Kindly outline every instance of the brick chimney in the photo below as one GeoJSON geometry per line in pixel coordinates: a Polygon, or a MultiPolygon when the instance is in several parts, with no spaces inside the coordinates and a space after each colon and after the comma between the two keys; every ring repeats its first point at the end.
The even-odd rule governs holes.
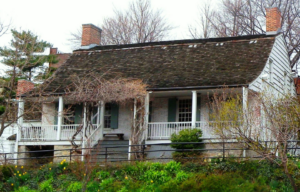
{"type": "Polygon", "coordinates": [[[50,51],[51,56],[52,55],[56,55],[58,51],[58,48],[52,48],[51,46],[50,51]]]}
{"type": "Polygon", "coordinates": [[[101,32],[102,30],[98,27],[92,24],[83,24],[82,27],[82,39],[81,44],[82,48],[90,48],[95,46],[100,45],[101,37],[101,32]]]}
{"type": "Polygon", "coordinates": [[[16,92],[17,97],[18,97],[34,89],[34,83],[31,82],[26,80],[18,80],[17,87],[17,94],[16,92]]]}
{"type": "Polygon", "coordinates": [[[71,53],[60,53],[58,50],[58,48],[50,48],[50,53],[48,54],[53,55],[55,55],[57,60],[58,60],[58,62],[52,63],[50,61],[49,66],[51,68],[56,68],[60,67],[63,63],[65,63],[66,60],[70,57],[71,53]]]}
{"type": "Polygon", "coordinates": [[[267,34],[277,34],[281,29],[281,14],[280,10],[276,7],[271,7],[273,8],[266,8],[266,30],[267,34]]]}

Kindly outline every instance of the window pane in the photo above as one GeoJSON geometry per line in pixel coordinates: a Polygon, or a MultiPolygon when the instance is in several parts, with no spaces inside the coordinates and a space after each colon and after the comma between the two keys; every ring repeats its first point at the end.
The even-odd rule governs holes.
{"type": "Polygon", "coordinates": [[[191,121],[192,105],[192,100],[190,99],[182,99],[184,100],[179,100],[179,107],[178,112],[179,110],[178,118],[179,122],[184,122],[191,121]]]}

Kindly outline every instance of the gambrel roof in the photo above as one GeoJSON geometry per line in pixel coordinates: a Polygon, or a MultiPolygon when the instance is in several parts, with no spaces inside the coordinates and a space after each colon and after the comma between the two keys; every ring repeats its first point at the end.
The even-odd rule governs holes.
{"type": "Polygon", "coordinates": [[[137,44],[104,46],[98,46],[91,49],[76,50],[70,57],[56,72],[47,90],[50,92],[54,90],[58,93],[64,92],[64,88],[69,82],[67,81],[68,77],[73,75],[80,76],[86,75],[92,72],[101,75],[105,73],[104,78],[110,78],[117,75],[126,78],[141,79],[149,86],[149,90],[154,89],[164,89],[196,87],[232,85],[247,85],[257,78],[262,71],[267,61],[275,40],[275,35],[254,35],[252,36],[246,36],[222,38],[169,41],[137,44]]]}

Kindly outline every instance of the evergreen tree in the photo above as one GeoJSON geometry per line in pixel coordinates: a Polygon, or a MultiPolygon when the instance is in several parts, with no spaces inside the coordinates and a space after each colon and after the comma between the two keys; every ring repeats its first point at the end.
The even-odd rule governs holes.
{"type": "Polygon", "coordinates": [[[24,77],[30,81],[33,80],[33,73],[35,69],[42,66],[46,62],[51,62],[53,63],[57,62],[55,56],[51,55],[42,55],[46,48],[51,47],[51,44],[45,41],[41,40],[34,34],[30,31],[22,31],[20,32],[16,30],[11,30],[13,37],[10,44],[10,48],[6,47],[0,48],[0,56],[5,58],[1,61],[5,64],[12,67],[12,71],[10,71],[9,75],[15,77],[24,77]]]}

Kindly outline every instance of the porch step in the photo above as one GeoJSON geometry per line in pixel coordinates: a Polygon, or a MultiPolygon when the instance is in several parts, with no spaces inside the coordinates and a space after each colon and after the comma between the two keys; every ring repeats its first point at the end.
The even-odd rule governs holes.
{"type": "Polygon", "coordinates": [[[101,142],[99,142],[99,144],[95,146],[91,153],[94,160],[94,162],[104,162],[106,159],[104,158],[108,158],[107,159],[107,162],[112,161],[126,161],[128,158],[128,149],[129,141],[127,140],[104,140],[101,142]],[[107,151],[107,156],[105,154],[107,151]]]}

